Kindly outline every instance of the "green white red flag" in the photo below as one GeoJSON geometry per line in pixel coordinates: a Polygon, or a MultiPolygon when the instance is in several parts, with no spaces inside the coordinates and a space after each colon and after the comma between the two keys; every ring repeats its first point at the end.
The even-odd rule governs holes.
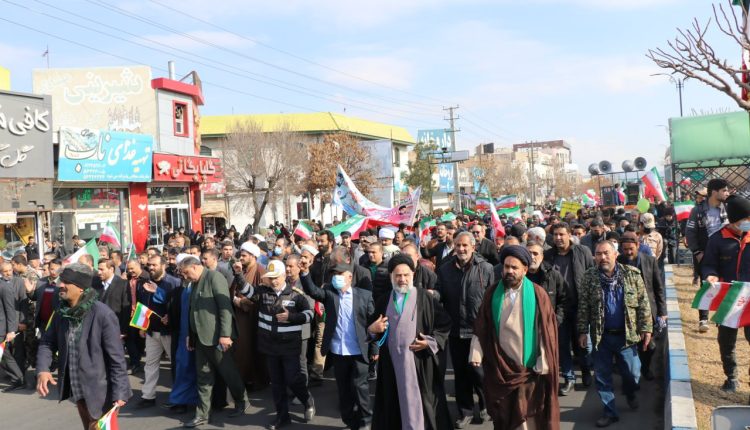
{"type": "MultiPolygon", "coordinates": [[[[519,206],[515,206],[511,208],[506,208],[500,209],[496,211],[498,215],[498,216],[504,214],[509,218],[516,218],[520,219],[521,217],[521,210],[519,206]]],[[[492,211],[492,206],[491,209],[492,211]]]]}
{"type": "Polygon", "coordinates": [[[105,242],[110,243],[116,248],[121,249],[122,247],[119,233],[115,227],[110,223],[108,222],[105,227],[102,231],[99,238],[99,242],[105,242]]]}
{"type": "Polygon", "coordinates": [[[91,255],[93,259],[93,266],[95,269],[98,265],[99,255],[98,245],[97,247],[96,239],[91,239],[85,246],[81,248],[73,254],[69,256],[63,261],[63,265],[78,262],[79,258],[84,255],[91,255]]]}
{"type": "Polygon", "coordinates": [[[644,185],[644,195],[647,197],[653,197],[655,202],[666,201],[667,199],[667,195],[665,186],[663,181],[656,168],[657,167],[652,167],[641,179],[644,185]]]}
{"type": "Polygon", "coordinates": [[[293,233],[295,235],[299,236],[304,240],[308,240],[312,238],[314,232],[313,228],[303,221],[299,221],[293,233]]]}
{"type": "Polygon", "coordinates": [[[334,238],[338,238],[344,231],[348,231],[351,235],[351,239],[355,239],[359,238],[359,233],[367,228],[368,222],[368,218],[363,215],[356,215],[351,217],[345,221],[328,229],[334,234],[334,238]]]}
{"type": "Polygon", "coordinates": [[[692,201],[684,201],[680,202],[675,202],[674,205],[675,213],[677,221],[681,221],[686,220],[689,218],[691,210],[695,207],[695,203],[692,201]]]}
{"type": "Polygon", "coordinates": [[[729,290],[731,283],[721,282],[712,283],[704,281],[695,296],[691,306],[692,308],[702,310],[716,311],[729,290]]]}
{"type": "Polygon", "coordinates": [[[1,361],[4,352],[6,348],[6,342],[8,341],[4,341],[0,343],[0,359],[1,361]]]}
{"type": "MultiPolygon", "coordinates": [[[[503,230],[504,232],[504,228],[501,220],[500,220],[498,212],[492,199],[490,199],[490,213],[493,230],[493,232],[497,232],[503,230]]],[[[520,217],[520,212],[519,215],[520,217]]]]}
{"type": "Polygon", "coordinates": [[[429,234],[430,236],[430,229],[436,226],[437,224],[436,220],[431,218],[425,218],[420,221],[419,228],[419,241],[420,243],[428,239],[429,234]]]}
{"type": "Polygon", "coordinates": [[[744,282],[733,282],[720,305],[711,320],[716,323],[730,328],[737,328],[750,325],[750,307],[747,306],[750,301],[750,283],[744,282]]]}
{"type": "Polygon", "coordinates": [[[130,326],[137,328],[141,330],[147,330],[150,324],[150,317],[155,314],[146,306],[139,302],[134,309],[132,317],[130,322],[130,326]]]}
{"type": "Polygon", "coordinates": [[[96,430],[119,430],[117,418],[118,414],[119,406],[115,405],[105,414],[97,421],[96,426],[96,430]]]}

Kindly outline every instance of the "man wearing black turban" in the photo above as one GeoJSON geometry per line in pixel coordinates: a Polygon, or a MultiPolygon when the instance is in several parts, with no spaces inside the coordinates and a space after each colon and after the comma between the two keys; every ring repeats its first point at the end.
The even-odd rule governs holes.
{"type": "Polygon", "coordinates": [[[474,335],[472,339],[470,364],[484,369],[484,389],[488,410],[496,429],[536,428],[554,430],[559,429],[557,320],[554,309],[544,288],[533,283],[525,276],[532,259],[527,249],[519,245],[505,246],[501,253],[502,279],[487,290],[474,325],[474,335]]]}
{"type": "Polygon", "coordinates": [[[416,288],[413,283],[415,269],[413,260],[405,254],[396,254],[389,260],[388,268],[393,290],[379,298],[375,305],[375,319],[368,328],[369,333],[375,338],[380,346],[372,429],[452,429],[453,425],[448,411],[443,376],[440,370],[439,352],[445,348],[451,325],[450,317],[435,297],[422,288],[416,288]]]}

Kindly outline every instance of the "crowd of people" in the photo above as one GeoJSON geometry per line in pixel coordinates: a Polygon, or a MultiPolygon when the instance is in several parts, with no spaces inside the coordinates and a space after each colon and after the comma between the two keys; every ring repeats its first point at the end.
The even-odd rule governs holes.
{"type": "MultiPolygon", "coordinates": [[[[619,374],[628,408],[637,409],[641,376],[650,381],[663,372],[666,316],[663,263],[676,261],[677,243],[683,235],[694,257],[696,281],[750,281],[750,265],[743,246],[750,241],[750,200],[730,195],[727,182],[717,178],[698,191],[699,202],[684,225],[678,225],[669,203],[653,205],[651,211],[590,208],[562,216],[553,208],[539,208],[494,228],[489,215],[448,216],[421,239],[416,226],[382,227],[352,235],[345,231],[338,236],[318,224],[313,238],[302,239],[278,222],[261,235],[248,228],[240,235],[234,228],[207,236],[173,229],[165,233],[163,248],[151,246],[125,262],[122,252],[102,246],[96,268],[91,254],[63,266],[61,252],[51,249],[41,255],[33,242],[0,265],[0,336],[7,341],[0,366],[10,381],[4,393],[26,387],[30,367],[36,369],[37,391],[45,397],[56,384],[60,398],[75,402],[85,430],[114,405],[125,405],[133,395],[127,373],[143,377],[140,395],[131,408],[161,407],[179,415],[195,411],[184,427],[205,425],[213,413],[228,406],[227,391],[232,398],[232,419],[248,413],[248,393],[270,387],[276,412],[266,428],[279,429],[291,423],[290,403],[302,404],[304,422],[315,422],[316,408],[310,388],[325,383],[324,373],[332,367],[341,421],[351,429],[459,429],[489,421],[498,429],[556,429],[560,427],[559,396],[570,395],[579,379],[583,390],[595,383],[602,405],[598,428],[620,421],[612,374],[619,374]],[[169,400],[157,405],[155,395],[164,356],[171,363],[169,400]],[[457,415],[451,417],[445,381],[449,361],[453,371],[457,415]],[[129,324],[140,304],[148,309],[146,331],[129,324]],[[370,383],[375,385],[374,401],[370,395],[370,383]]],[[[726,380],[721,389],[737,390],[736,329],[718,326],[718,339],[726,380]]],[[[710,331],[706,315],[701,314],[700,332],[710,331]]]]}

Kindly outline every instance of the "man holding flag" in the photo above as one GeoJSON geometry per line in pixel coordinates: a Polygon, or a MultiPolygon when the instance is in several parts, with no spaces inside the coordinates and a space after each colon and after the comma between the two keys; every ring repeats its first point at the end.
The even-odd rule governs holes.
{"type": "Polygon", "coordinates": [[[123,406],[132,395],[127,374],[123,349],[120,339],[120,325],[117,317],[111,309],[97,300],[98,294],[91,286],[93,275],[92,269],[82,263],[71,263],[61,272],[59,283],[61,306],[53,317],[49,328],[40,341],[37,358],[37,392],[44,397],[49,394],[49,384],[58,385],[58,381],[53,378],[50,369],[55,352],[59,354],[59,400],[71,399],[76,404],[84,429],[89,429],[97,422],[97,418],[109,411],[113,405],[123,406]]]}
{"type": "MultiPolygon", "coordinates": [[[[701,264],[701,273],[704,279],[709,282],[726,282],[737,281],[750,282],[750,254],[744,254],[745,247],[750,241],[750,200],[737,196],[729,196],[726,200],[726,212],[729,223],[723,227],[709,238],[701,264]]],[[[738,385],[735,351],[738,326],[725,321],[723,308],[732,307],[734,303],[731,299],[741,287],[741,283],[739,289],[733,285],[714,316],[713,321],[719,323],[718,332],[718,340],[722,364],[726,379],[721,388],[728,392],[736,392],[738,385]]],[[[746,326],[744,330],[745,339],[750,343],[750,327],[746,326]]],[[[704,311],[707,316],[709,311],[704,311]]]]}

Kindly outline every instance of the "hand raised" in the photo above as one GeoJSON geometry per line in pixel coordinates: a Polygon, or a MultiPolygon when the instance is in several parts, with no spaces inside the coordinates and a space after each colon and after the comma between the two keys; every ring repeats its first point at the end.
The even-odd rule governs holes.
{"type": "Polygon", "coordinates": [[[382,315],[377,319],[368,327],[368,331],[373,334],[381,334],[385,331],[388,326],[388,318],[382,315]]]}

